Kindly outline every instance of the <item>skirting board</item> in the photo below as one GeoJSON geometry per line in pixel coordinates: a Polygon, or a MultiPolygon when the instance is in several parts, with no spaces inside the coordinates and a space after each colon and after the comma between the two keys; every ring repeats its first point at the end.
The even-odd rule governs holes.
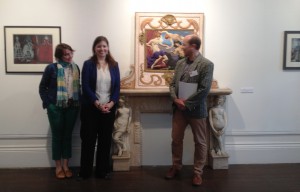
{"type": "MultiPolygon", "coordinates": [[[[46,149],[39,148],[29,149],[23,148],[20,150],[21,149],[0,150],[1,161],[0,162],[0,168],[20,168],[39,167],[55,167],[55,163],[54,162],[51,158],[51,151],[46,149]]],[[[73,149],[73,156],[70,160],[69,165],[78,167],[79,166],[80,158],[80,149],[73,149]]]]}
{"type": "Polygon", "coordinates": [[[280,131],[264,132],[246,132],[240,131],[236,132],[226,133],[226,143],[225,147],[227,152],[229,155],[229,164],[261,164],[284,163],[300,163],[300,132],[284,132],[280,131]]]}
{"type": "Polygon", "coordinates": [[[231,148],[227,148],[227,152],[229,155],[229,164],[267,164],[288,163],[299,163],[300,161],[300,146],[294,147],[281,146],[271,147],[273,146],[265,147],[267,146],[261,147],[245,147],[241,148],[237,147],[231,148]]]}
{"type": "MultiPolygon", "coordinates": [[[[300,133],[285,133],[281,132],[271,133],[264,133],[258,132],[256,133],[226,133],[225,148],[229,156],[229,164],[263,164],[286,163],[300,163],[300,133]]],[[[37,167],[53,167],[54,163],[51,159],[51,155],[50,136],[11,135],[0,135],[0,168],[14,168],[37,167]]],[[[70,161],[70,166],[79,166],[80,158],[80,140],[79,135],[74,135],[73,142],[73,156],[70,161]]],[[[170,154],[166,154],[167,158],[169,158],[170,154]]]]}
{"type": "MultiPolygon", "coordinates": [[[[259,147],[256,148],[252,147],[236,148],[226,149],[229,156],[229,164],[264,164],[287,163],[300,163],[300,146],[294,148],[290,147],[288,148],[283,146],[281,147],[267,147],[263,148],[259,147]]],[[[1,161],[0,162],[0,168],[14,168],[37,167],[54,167],[54,163],[51,159],[51,153],[45,149],[36,149],[38,148],[30,149],[23,149],[22,150],[16,149],[4,150],[0,150],[1,161]]],[[[80,149],[73,149],[73,156],[70,161],[70,166],[79,166],[80,158],[80,149]]]]}

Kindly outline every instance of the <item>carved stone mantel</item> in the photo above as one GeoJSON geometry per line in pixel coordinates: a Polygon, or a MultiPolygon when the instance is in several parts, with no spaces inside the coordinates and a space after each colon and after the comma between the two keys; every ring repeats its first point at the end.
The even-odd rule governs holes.
{"type": "MultiPolygon", "coordinates": [[[[128,89],[121,89],[121,94],[125,96],[162,96],[169,96],[169,89],[167,88],[165,89],[128,89]]],[[[211,89],[209,93],[209,95],[228,95],[232,94],[232,90],[228,88],[218,88],[214,89],[211,89]]]]}
{"type": "MultiPolygon", "coordinates": [[[[140,122],[141,120],[140,113],[172,113],[172,102],[169,93],[169,89],[165,89],[121,89],[121,96],[124,96],[128,106],[130,106],[132,110],[132,118],[130,126],[129,146],[130,156],[131,157],[130,162],[130,166],[141,166],[142,150],[142,127],[140,122]]],[[[211,89],[209,93],[209,97],[216,95],[230,95],[232,92],[232,90],[228,88],[217,88],[215,89],[211,89]]],[[[210,147],[207,148],[210,149],[210,147]]]]}

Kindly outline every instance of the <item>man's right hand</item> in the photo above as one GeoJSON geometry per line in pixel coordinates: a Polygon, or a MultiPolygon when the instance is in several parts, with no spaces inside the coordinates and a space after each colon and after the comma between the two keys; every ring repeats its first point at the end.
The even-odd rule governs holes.
{"type": "Polygon", "coordinates": [[[178,108],[178,109],[183,111],[184,109],[185,111],[186,107],[184,103],[185,100],[180,98],[179,99],[175,99],[174,102],[178,108]]]}

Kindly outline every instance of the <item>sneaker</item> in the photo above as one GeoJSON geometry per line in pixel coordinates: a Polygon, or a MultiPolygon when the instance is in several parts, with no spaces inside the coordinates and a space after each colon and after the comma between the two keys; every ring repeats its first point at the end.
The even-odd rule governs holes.
{"type": "Polygon", "coordinates": [[[173,165],[168,171],[165,176],[165,180],[166,179],[168,180],[173,179],[179,174],[180,170],[176,169],[173,165]]]}
{"type": "Polygon", "coordinates": [[[202,179],[201,175],[197,174],[194,174],[192,181],[192,185],[195,186],[200,186],[202,183],[202,179]]]}

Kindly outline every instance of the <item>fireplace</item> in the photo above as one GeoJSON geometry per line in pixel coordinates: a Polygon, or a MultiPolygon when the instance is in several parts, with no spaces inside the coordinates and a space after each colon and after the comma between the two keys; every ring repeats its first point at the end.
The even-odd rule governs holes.
{"type": "MultiPolygon", "coordinates": [[[[141,158],[142,160],[142,132],[141,117],[141,113],[172,113],[172,103],[170,98],[168,89],[159,89],[155,90],[151,89],[121,89],[121,95],[125,97],[128,107],[130,107],[132,111],[132,118],[130,126],[131,131],[128,137],[130,159],[129,157],[129,166],[142,166],[141,158]]],[[[211,96],[218,95],[228,95],[232,93],[232,90],[226,88],[224,89],[217,88],[215,89],[211,89],[208,98],[208,103],[211,96]]],[[[208,139],[210,136],[208,134],[208,139]]],[[[210,149],[210,147],[207,148],[210,149]]]]}

